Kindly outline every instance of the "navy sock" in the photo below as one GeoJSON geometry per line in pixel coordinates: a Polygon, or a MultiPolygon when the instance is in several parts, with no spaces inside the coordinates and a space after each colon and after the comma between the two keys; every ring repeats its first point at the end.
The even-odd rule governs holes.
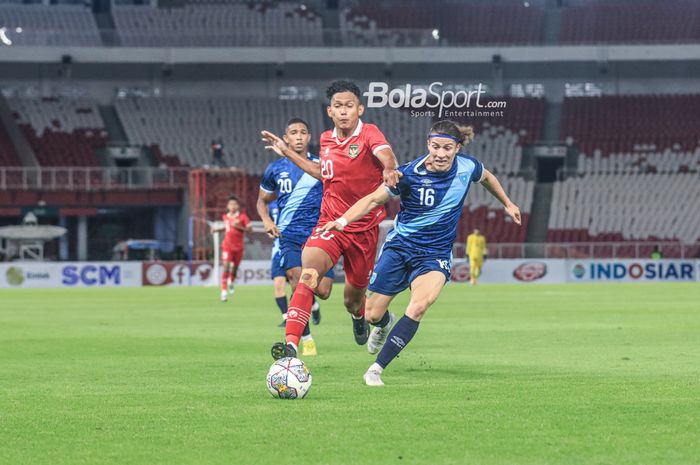
{"type": "Polygon", "coordinates": [[[286,314],[288,309],[288,304],[286,296],[282,296],[284,297],[279,297],[275,299],[278,306],[282,314],[286,314]]]}
{"type": "Polygon", "coordinates": [[[404,315],[398,321],[394,326],[388,335],[387,340],[377,357],[376,362],[384,369],[393,359],[397,357],[402,349],[406,347],[415,334],[420,323],[404,315]]]}
{"type": "Polygon", "coordinates": [[[390,316],[388,310],[379,321],[375,323],[373,323],[373,327],[374,326],[382,328],[386,327],[389,324],[390,320],[390,316]]]}
{"type": "Polygon", "coordinates": [[[306,325],[303,332],[302,336],[308,336],[310,335],[310,331],[309,322],[307,321],[306,325]]]}
{"type": "Polygon", "coordinates": [[[314,294],[312,301],[312,305],[315,305],[316,303],[316,298],[314,294]]]}

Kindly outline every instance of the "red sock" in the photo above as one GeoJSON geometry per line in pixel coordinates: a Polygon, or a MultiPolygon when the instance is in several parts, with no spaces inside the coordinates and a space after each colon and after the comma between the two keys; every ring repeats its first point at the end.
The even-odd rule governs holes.
{"type": "Polygon", "coordinates": [[[292,343],[297,346],[310,316],[314,293],[310,287],[302,283],[299,283],[290,301],[287,313],[286,332],[286,343],[292,343]]]}
{"type": "Polygon", "coordinates": [[[222,275],[221,282],[221,289],[223,290],[227,290],[228,286],[228,280],[230,276],[230,274],[228,271],[224,271],[222,275]]]}

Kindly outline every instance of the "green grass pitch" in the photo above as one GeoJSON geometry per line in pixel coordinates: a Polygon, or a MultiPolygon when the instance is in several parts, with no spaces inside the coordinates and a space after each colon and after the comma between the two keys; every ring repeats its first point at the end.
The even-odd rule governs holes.
{"type": "MultiPolygon", "coordinates": [[[[341,307],[341,286],[323,306],[323,324],[312,329],[321,355],[306,360],[314,376],[314,385],[304,401],[276,401],[267,392],[263,379],[271,362],[269,346],[283,336],[270,287],[241,287],[228,304],[219,303],[217,289],[172,288],[0,291],[0,464],[120,464],[246,464],[518,464],[700,464],[700,284],[593,284],[589,285],[476,286],[449,285],[429,312],[412,343],[385,373],[386,388],[368,388],[362,384],[362,375],[373,359],[353,342],[349,318],[341,307]]],[[[403,314],[407,294],[398,297],[392,310],[403,314]]]]}

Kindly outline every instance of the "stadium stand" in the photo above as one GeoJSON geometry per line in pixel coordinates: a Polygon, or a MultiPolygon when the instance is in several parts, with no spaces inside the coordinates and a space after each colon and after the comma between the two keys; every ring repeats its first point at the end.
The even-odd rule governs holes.
{"type": "Polygon", "coordinates": [[[576,43],[621,43],[644,42],[697,42],[700,38],[700,3],[693,0],[669,0],[661,2],[652,0],[620,0],[616,1],[599,0],[582,2],[564,9],[561,24],[560,41],[576,43]]]}
{"type": "Polygon", "coordinates": [[[20,127],[24,132],[40,164],[44,166],[95,166],[99,165],[94,149],[104,146],[109,139],[95,101],[83,98],[72,99],[49,97],[35,99],[27,98],[8,98],[8,102],[20,127]]]}
{"type": "Polygon", "coordinates": [[[158,145],[157,151],[162,160],[170,160],[166,164],[176,164],[174,157],[178,157],[181,164],[195,167],[213,164],[209,149],[212,139],[222,138],[224,147],[224,161],[229,166],[245,167],[246,173],[261,174],[274,156],[266,152],[260,140],[260,131],[263,127],[281,134],[290,115],[296,115],[308,121],[313,131],[312,140],[316,140],[323,126],[321,107],[317,101],[281,101],[276,99],[198,98],[132,98],[116,100],[115,106],[130,143],[149,146],[158,145]]]}
{"type": "Polygon", "coordinates": [[[84,46],[101,46],[100,34],[92,11],[88,7],[67,5],[34,5],[0,4],[0,26],[5,28],[5,35],[11,41],[12,45],[84,46]]]}
{"type": "Polygon", "coordinates": [[[700,169],[700,95],[630,95],[626,96],[605,96],[594,98],[577,97],[565,99],[564,103],[560,133],[562,140],[568,139],[580,149],[577,170],[579,174],[592,173],[688,172],[700,169]]]}
{"type": "Polygon", "coordinates": [[[507,1],[467,3],[463,2],[426,2],[415,0],[378,2],[370,0],[360,0],[352,7],[347,7],[342,10],[340,16],[341,33],[346,44],[355,46],[381,44],[398,46],[405,45],[417,45],[422,46],[443,44],[454,45],[508,43],[535,43],[541,40],[543,10],[534,4],[525,6],[523,2],[507,1]],[[440,42],[435,38],[432,33],[435,28],[439,31],[440,42]]]}
{"type": "Polygon", "coordinates": [[[21,163],[17,155],[14,147],[6,130],[4,126],[0,122],[0,167],[15,166],[21,166],[21,163]]]}
{"type": "Polygon", "coordinates": [[[582,153],[591,154],[597,148],[603,156],[613,152],[625,152],[633,150],[636,144],[655,144],[658,149],[672,148],[677,143],[681,150],[692,150],[697,146],[700,129],[700,94],[693,95],[609,95],[596,98],[580,97],[565,98],[560,136],[564,139],[571,137],[582,153]]]}
{"type": "Polygon", "coordinates": [[[589,175],[581,177],[572,177],[554,184],[547,241],[556,242],[582,242],[595,241],[610,242],[626,240],[655,241],[665,240],[691,242],[700,240],[700,204],[697,200],[700,196],[700,180],[696,173],[648,174],[626,175],[589,175]]]}
{"type": "Polygon", "coordinates": [[[186,46],[190,47],[213,46],[259,46],[280,45],[299,46],[323,45],[323,33],[321,19],[311,9],[293,4],[273,4],[269,2],[251,3],[233,4],[187,4],[181,7],[163,8],[155,8],[148,6],[115,6],[111,12],[122,46],[145,46],[149,47],[168,46],[186,46]]]}
{"type": "Polygon", "coordinates": [[[527,229],[533,198],[535,182],[519,177],[511,177],[499,175],[499,179],[505,189],[514,201],[518,202],[522,217],[522,226],[517,226],[505,215],[502,205],[481,186],[474,186],[470,191],[458,231],[458,242],[464,242],[467,235],[477,226],[487,238],[489,242],[518,243],[525,241],[527,229]]]}

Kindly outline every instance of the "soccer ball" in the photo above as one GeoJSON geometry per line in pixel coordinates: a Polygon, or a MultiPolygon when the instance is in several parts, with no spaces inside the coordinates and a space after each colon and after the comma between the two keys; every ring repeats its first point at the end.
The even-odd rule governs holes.
{"type": "Polygon", "coordinates": [[[267,375],[266,382],[268,390],[273,397],[284,399],[303,399],[310,389],[312,382],[312,376],[304,362],[296,358],[287,357],[275,361],[270,368],[267,375]]]}

